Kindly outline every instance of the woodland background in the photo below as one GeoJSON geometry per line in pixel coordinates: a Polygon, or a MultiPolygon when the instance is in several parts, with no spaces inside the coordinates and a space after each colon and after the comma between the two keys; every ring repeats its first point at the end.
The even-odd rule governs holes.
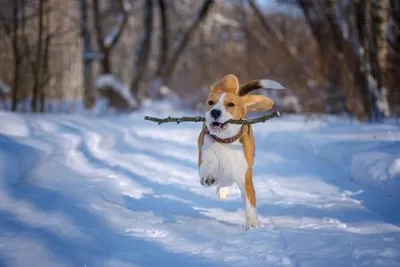
{"type": "Polygon", "coordinates": [[[281,91],[265,91],[277,104],[276,108],[288,112],[315,114],[348,114],[360,120],[379,121],[386,117],[399,117],[400,110],[400,1],[395,0],[212,0],[19,0],[0,0],[0,108],[20,112],[73,112],[79,107],[92,110],[101,100],[114,110],[120,112],[134,111],[147,101],[172,96],[178,97],[188,108],[200,109],[210,85],[228,73],[235,73],[241,82],[254,79],[267,78],[277,80],[288,89],[281,91]]]}

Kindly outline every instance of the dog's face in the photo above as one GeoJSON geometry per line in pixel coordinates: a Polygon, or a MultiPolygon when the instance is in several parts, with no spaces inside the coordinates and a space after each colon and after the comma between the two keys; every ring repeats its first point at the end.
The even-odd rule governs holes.
{"type": "Polygon", "coordinates": [[[235,135],[239,132],[241,125],[225,123],[231,119],[239,119],[246,118],[248,111],[253,111],[268,110],[272,108],[273,104],[273,100],[261,95],[248,95],[240,96],[238,95],[239,87],[239,83],[237,77],[233,75],[227,75],[218,83],[212,86],[206,102],[206,112],[205,116],[206,120],[206,125],[210,132],[221,138],[227,138],[235,135]]]}

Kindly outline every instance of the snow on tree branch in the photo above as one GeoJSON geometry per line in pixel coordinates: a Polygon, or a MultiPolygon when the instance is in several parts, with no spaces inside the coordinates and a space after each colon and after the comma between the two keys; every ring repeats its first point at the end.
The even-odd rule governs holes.
{"type": "Polygon", "coordinates": [[[119,0],[121,8],[121,14],[118,16],[117,21],[110,33],[105,37],[104,42],[104,46],[108,48],[113,47],[120,37],[125,26],[126,26],[128,19],[129,11],[130,11],[132,7],[130,3],[125,0],[119,0]]]}
{"type": "Polygon", "coordinates": [[[97,90],[106,90],[103,88],[108,88],[112,90],[116,93],[120,95],[131,107],[135,107],[137,106],[137,102],[135,98],[134,98],[126,85],[121,82],[118,78],[111,74],[104,74],[99,77],[96,82],[95,86],[97,90]]]}
{"type": "Polygon", "coordinates": [[[11,91],[9,87],[10,86],[5,85],[7,84],[1,80],[0,81],[0,94],[1,94],[5,95],[10,93],[11,91]]]}

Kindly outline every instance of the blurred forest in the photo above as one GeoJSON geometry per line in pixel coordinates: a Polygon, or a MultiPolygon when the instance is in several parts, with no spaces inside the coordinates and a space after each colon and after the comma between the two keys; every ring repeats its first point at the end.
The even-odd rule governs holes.
{"type": "Polygon", "coordinates": [[[278,103],[276,108],[287,112],[329,114],[349,114],[360,120],[378,121],[385,117],[400,116],[400,0],[153,0],[0,0],[0,108],[21,112],[68,112],[77,109],[76,103],[87,109],[93,109],[100,102],[119,112],[133,111],[150,99],[160,99],[172,95],[180,98],[187,107],[200,108],[210,85],[228,73],[235,73],[241,82],[264,78],[277,80],[288,89],[280,91],[269,90],[265,92],[278,103]]]}

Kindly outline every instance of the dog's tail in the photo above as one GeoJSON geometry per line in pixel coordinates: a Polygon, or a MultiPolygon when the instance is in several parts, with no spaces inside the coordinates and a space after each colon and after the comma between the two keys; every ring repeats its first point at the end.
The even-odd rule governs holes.
{"type": "Polygon", "coordinates": [[[262,79],[258,80],[254,80],[244,84],[240,86],[238,95],[242,96],[252,91],[260,89],[272,89],[279,90],[286,89],[280,83],[269,79],[262,79]]]}

